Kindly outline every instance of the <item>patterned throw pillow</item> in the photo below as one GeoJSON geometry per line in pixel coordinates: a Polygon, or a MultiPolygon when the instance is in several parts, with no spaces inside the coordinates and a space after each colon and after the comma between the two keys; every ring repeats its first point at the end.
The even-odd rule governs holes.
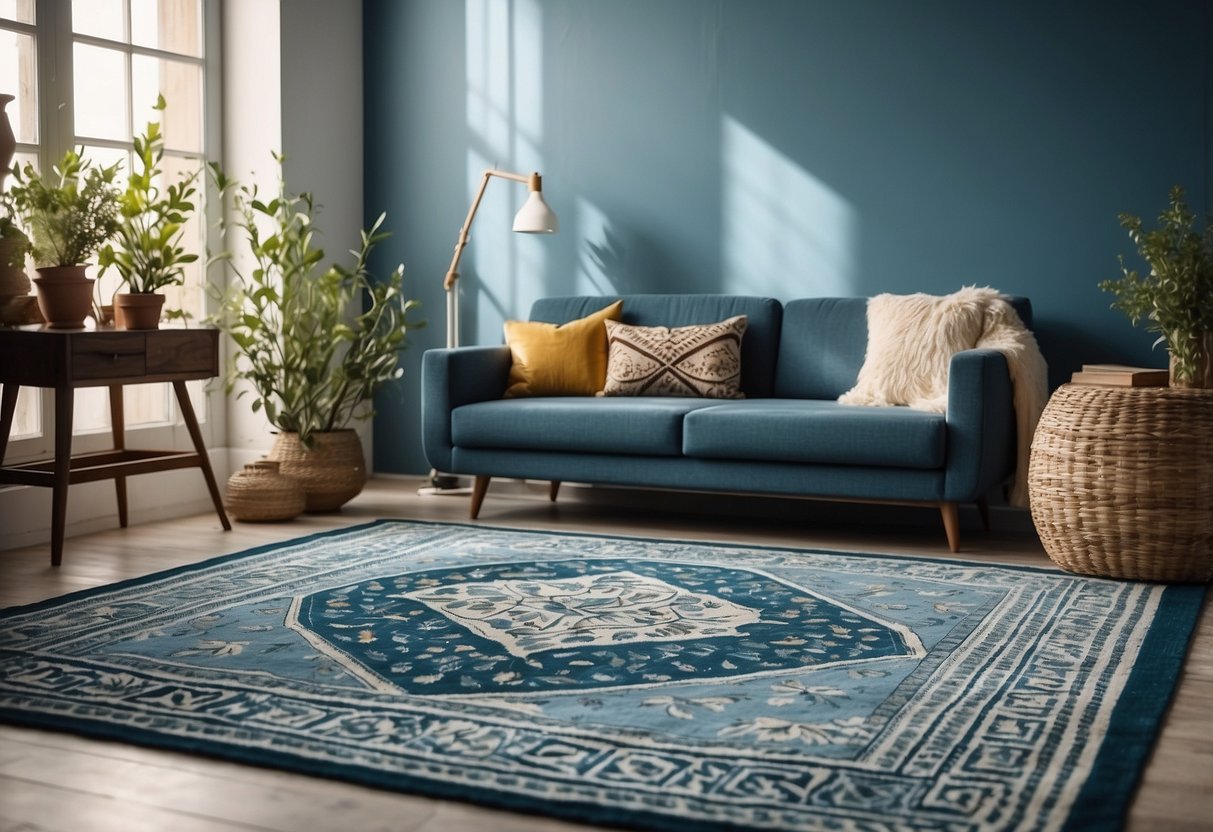
{"type": "Polygon", "coordinates": [[[747,316],[739,315],[717,323],[676,328],[631,326],[608,320],[606,324],[609,348],[606,380],[602,396],[667,396],[721,398],[745,398],[739,389],[741,377],[741,342],[747,326],[747,316]]]}

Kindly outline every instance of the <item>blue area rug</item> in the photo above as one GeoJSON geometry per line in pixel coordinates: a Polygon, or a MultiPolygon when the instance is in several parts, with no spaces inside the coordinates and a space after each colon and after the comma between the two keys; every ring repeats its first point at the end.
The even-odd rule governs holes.
{"type": "Polygon", "coordinates": [[[0,719],[372,784],[603,823],[658,829],[952,830],[1118,828],[1177,677],[1205,589],[1103,581],[1048,570],[849,554],[387,521],[272,546],[2,613],[0,617],[0,719]]]}

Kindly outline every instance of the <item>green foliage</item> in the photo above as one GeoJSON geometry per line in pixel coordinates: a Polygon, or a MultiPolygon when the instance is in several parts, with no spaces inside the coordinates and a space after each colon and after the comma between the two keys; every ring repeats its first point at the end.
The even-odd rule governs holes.
{"type": "Polygon", "coordinates": [[[13,166],[12,174],[15,182],[10,192],[13,206],[29,231],[35,263],[44,266],[83,265],[115,232],[118,226],[120,194],[114,183],[121,163],[102,168],[94,167],[71,149],[45,179],[31,164],[13,166]]]}
{"type": "Polygon", "coordinates": [[[9,194],[5,193],[1,196],[3,201],[0,205],[4,212],[0,216],[0,241],[10,241],[12,245],[8,262],[0,263],[0,266],[5,265],[20,268],[24,266],[25,259],[30,247],[29,239],[13,218],[13,211],[10,204],[9,194]]]}
{"type": "MultiPolygon", "coordinates": [[[[132,293],[153,293],[165,287],[184,284],[184,265],[197,261],[197,255],[186,251],[181,243],[185,225],[195,208],[192,199],[196,193],[194,185],[199,175],[197,171],[162,189],[159,183],[162,177],[160,165],[164,155],[164,142],[160,122],[148,122],[145,133],[134,138],[135,169],[131,172],[126,189],[121,198],[120,220],[113,240],[100,249],[98,259],[101,275],[112,266],[132,293]]],[[[164,97],[159,95],[154,110],[165,110],[164,97]]]]}
{"type": "Polygon", "coordinates": [[[1158,218],[1159,228],[1144,231],[1142,219],[1128,214],[1119,214],[1119,220],[1150,270],[1145,275],[1128,268],[1120,257],[1122,278],[1100,282],[1099,288],[1116,296],[1111,307],[1126,314],[1134,327],[1144,320],[1146,329],[1161,334],[1155,345],[1166,342],[1175,362],[1174,377],[1183,380],[1193,380],[1198,364],[1203,333],[1213,330],[1213,231],[1207,226],[1202,230],[1196,229],[1196,219],[1185,203],[1183,189],[1177,186],[1171,189],[1169,207],[1158,218]]]}
{"type": "Polygon", "coordinates": [[[385,217],[381,215],[369,230],[364,230],[352,266],[323,265],[324,251],[316,245],[312,216],[315,208],[310,194],[288,195],[280,176],[277,196],[264,200],[255,187],[241,186],[225,177],[217,165],[209,166],[214,180],[225,200],[230,194],[238,220],[235,224],[251,258],[246,275],[236,271],[221,299],[221,311],[210,320],[231,336],[238,348],[229,367],[226,382],[229,393],[237,380],[248,380],[254,393],[253,411],[264,411],[271,425],[279,430],[296,432],[307,447],[314,432],[343,429],[353,420],[372,416],[371,398],[378,386],[403,374],[397,363],[408,329],[423,325],[405,319],[418,303],[403,296],[403,266],[398,265],[385,281],[373,281],[366,262],[374,246],[389,235],[381,230],[385,217]]]}

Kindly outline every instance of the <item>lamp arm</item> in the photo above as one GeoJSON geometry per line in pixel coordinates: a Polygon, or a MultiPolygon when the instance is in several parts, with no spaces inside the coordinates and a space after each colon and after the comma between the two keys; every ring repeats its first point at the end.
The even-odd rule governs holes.
{"type": "Polygon", "coordinates": [[[537,173],[526,175],[493,169],[488,169],[484,173],[479,187],[457,238],[452,259],[444,280],[444,287],[447,297],[447,348],[453,348],[459,345],[459,313],[456,289],[456,283],[459,277],[459,266],[463,251],[469,241],[470,229],[491,177],[497,177],[527,183],[530,191],[541,191],[541,176],[537,173]]]}
{"type": "Polygon", "coordinates": [[[484,172],[480,184],[458,236],[452,260],[444,281],[444,290],[451,292],[459,276],[458,269],[464,248],[468,245],[470,229],[490,180],[494,176],[528,184],[531,190],[540,190],[540,178],[538,173],[526,175],[493,169],[489,169],[484,172]]]}

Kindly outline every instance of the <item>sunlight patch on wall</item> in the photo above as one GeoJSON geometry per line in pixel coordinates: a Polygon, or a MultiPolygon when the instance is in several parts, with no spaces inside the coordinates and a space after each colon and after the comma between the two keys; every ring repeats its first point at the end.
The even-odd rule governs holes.
{"type": "Polygon", "coordinates": [[[854,208],[840,195],[736,120],[724,115],[722,123],[722,292],[768,295],[784,300],[814,296],[847,296],[856,295],[857,255],[857,217],[854,208]]]}
{"type": "MultiPolygon", "coordinates": [[[[543,116],[543,43],[542,12],[538,0],[466,0],[467,121],[470,135],[466,166],[467,198],[471,201],[488,167],[523,173],[543,170],[541,149],[543,116]]],[[[461,285],[461,344],[501,344],[503,320],[525,316],[534,300],[543,295],[547,250],[543,240],[511,232],[513,216],[527,199],[526,186],[496,177],[489,184],[471,230],[469,246],[463,259],[461,285]]]]}
{"type": "Polygon", "coordinates": [[[480,139],[484,148],[492,154],[508,153],[510,142],[510,55],[509,4],[480,0],[466,0],[466,19],[467,121],[469,127],[480,139]]]}

